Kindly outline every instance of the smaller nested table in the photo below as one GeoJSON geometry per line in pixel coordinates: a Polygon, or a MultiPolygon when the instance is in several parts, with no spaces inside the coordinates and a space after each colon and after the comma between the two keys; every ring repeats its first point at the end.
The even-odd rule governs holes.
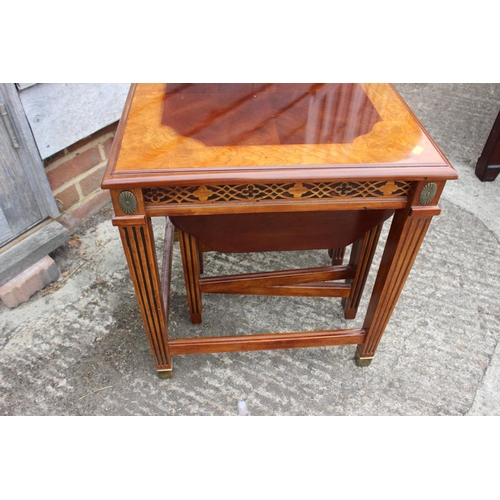
{"type": "Polygon", "coordinates": [[[111,191],[115,214],[113,224],[118,226],[158,376],[170,376],[173,355],[355,344],[357,365],[370,364],[433,216],[439,215],[438,201],[446,181],[458,178],[455,171],[393,87],[386,84],[138,84],[132,86],[115,139],[102,187],[111,191]],[[392,217],[392,222],[362,328],[353,329],[197,338],[169,339],[167,329],[173,233],[178,232],[191,322],[198,323],[202,320],[202,294],[207,293],[340,297],[346,319],[355,317],[384,221],[392,217]],[[203,277],[203,251],[255,252],[328,249],[333,263],[324,267],[212,277],[203,277]],[[162,273],[158,269],[151,217],[167,217],[162,273]],[[344,263],[344,250],[352,244],[349,261],[344,263]]]}
{"type": "Polygon", "coordinates": [[[499,112],[488,137],[481,154],[477,162],[475,170],[476,176],[482,181],[494,181],[500,172],[500,112],[499,112]]]}

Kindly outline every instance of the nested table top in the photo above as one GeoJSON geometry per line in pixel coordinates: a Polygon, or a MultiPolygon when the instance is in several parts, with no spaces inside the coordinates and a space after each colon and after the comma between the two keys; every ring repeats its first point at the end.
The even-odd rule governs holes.
{"type": "Polygon", "coordinates": [[[364,179],[455,179],[456,173],[393,87],[387,84],[211,84],[136,84],[132,86],[119,127],[103,184],[104,188],[132,185],[140,186],[198,182],[207,180],[228,182],[244,180],[248,181],[364,179]]]}

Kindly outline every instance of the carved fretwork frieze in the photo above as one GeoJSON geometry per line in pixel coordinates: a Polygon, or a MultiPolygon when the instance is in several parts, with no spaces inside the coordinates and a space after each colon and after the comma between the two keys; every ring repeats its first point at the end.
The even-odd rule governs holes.
{"type": "Polygon", "coordinates": [[[378,198],[390,198],[406,196],[410,188],[410,182],[400,181],[390,181],[362,182],[351,181],[347,182],[303,182],[260,184],[212,185],[178,186],[144,189],[144,201],[149,204],[203,204],[233,202],[247,202],[297,200],[323,199],[378,198]]]}

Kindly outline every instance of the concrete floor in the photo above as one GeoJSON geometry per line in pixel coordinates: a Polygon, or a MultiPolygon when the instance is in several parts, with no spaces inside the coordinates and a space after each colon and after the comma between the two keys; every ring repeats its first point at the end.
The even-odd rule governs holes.
{"type": "MultiPolygon", "coordinates": [[[[474,168],[500,106],[500,84],[397,84],[396,86],[459,173],[460,179],[447,184],[441,201],[442,215],[435,217],[371,367],[358,369],[353,360],[355,346],[174,357],[174,378],[162,381],[156,375],[116,228],[111,226],[111,207],[105,207],[76,231],[70,242],[53,253],[63,277],[14,310],[0,304],[0,415],[238,415],[238,402],[245,401],[250,415],[500,415],[500,272],[500,180],[484,184],[475,177],[474,168]]],[[[178,250],[175,254],[170,324],[172,336],[209,335],[327,328],[349,324],[342,319],[340,301],[324,299],[237,297],[209,295],[204,298],[204,322],[200,327],[189,324],[178,250]]],[[[206,272],[227,272],[277,266],[326,265],[326,252],[299,253],[269,255],[264,258],[208,254],[206,272]]],[[[359,318],[363,317],[366,300],[362,302],[359,318]]],[[[371,272],[365,298],[373,281],[371,272]]]]}

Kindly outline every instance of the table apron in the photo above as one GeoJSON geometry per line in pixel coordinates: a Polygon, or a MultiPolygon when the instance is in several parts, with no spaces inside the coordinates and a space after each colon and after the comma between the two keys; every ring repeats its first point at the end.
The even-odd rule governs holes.
{"type": "Polygon", "coordinates": [[[253,213],[323,211],[382,210],[391,209],[395,210],[403,208],[407,205],[407,196],[394,198],[359,199],[322,201],[299,201],[277,202],[256,202],[252,203],[238,202],[193,204],[159,204],[145,203],[145,214],[150,217],[167,216],[212,215],[229,213],[234,214],[253,213]]]}

